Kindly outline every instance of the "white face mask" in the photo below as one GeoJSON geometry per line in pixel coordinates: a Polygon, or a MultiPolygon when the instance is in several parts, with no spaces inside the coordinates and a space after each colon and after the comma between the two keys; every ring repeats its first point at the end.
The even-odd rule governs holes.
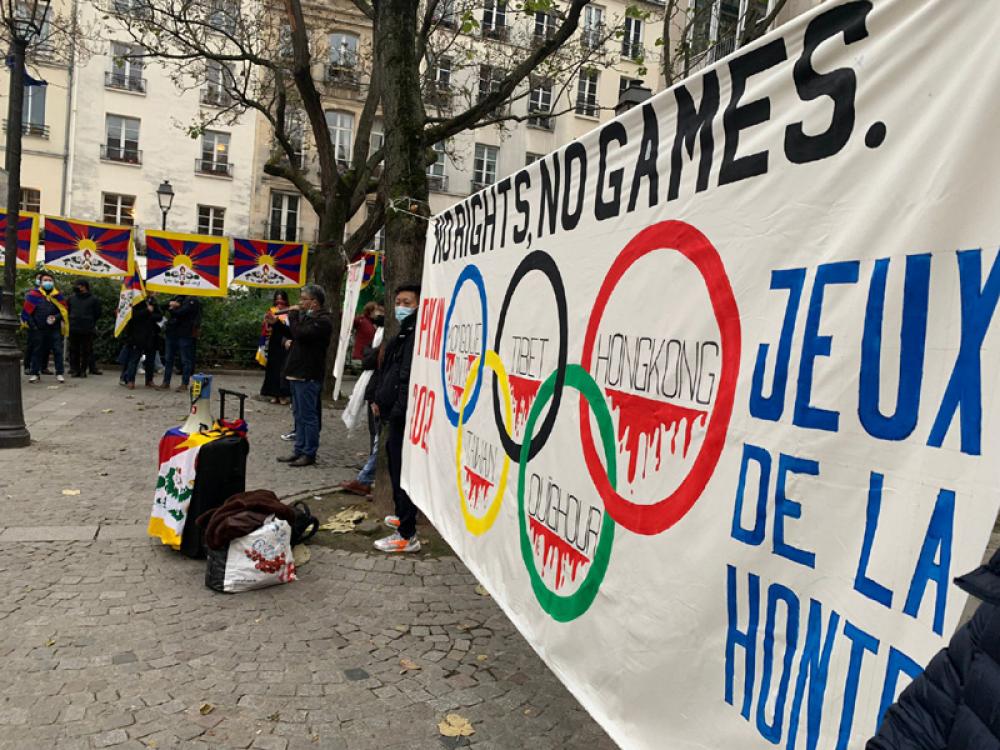
{"type": "Polygon", "coordinates": [[[394,311],[397,321],[401,323],[412,314],[414,313],[416,308],[412,308],[404,306],[397,305],[394,311]]]}

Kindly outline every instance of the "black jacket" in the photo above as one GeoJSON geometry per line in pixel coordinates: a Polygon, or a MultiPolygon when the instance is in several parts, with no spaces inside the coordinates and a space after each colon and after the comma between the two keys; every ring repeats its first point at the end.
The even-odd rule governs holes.
{"type": "Polygon", "coordinates": [[[177,301],[181,306],[173,310],[168,310],[168,317],[165,329],[165,335],[169,338],[189,338],[195,336],[195,328],[200,318],[200,304],[194,299],[184,296],[175,297],[170,301],[177,301]]]}
{"type": "Polygon", "coordinates": [[[126,330],[126,339],[128,343],[143,350],[149,350],[156,347],[159,330],[158,324],[162,317],[159,307],[155,302],[151,303],[153,308],[152,313],[147,306],[148,301],[144,299],[133,306],[132,316],[126,330]]]}
{"type": "Polygon", "coordinates": [[[271,335],[280,335],[291,339],[292,343],[286,360],[283,374],[287,379],[324,381],[326,367],[325,363],[327,350],[333,334],[332,315],[326,310],[320,310],[310,315],[305,315],[294,309],[288,316],[288,326],[275,322],[271,335]]]}
{"type": "Polygon", "coordinates": [[[867,744],[867,750],[1000,750],[1000,595],[1000,551],[987,566],[956,581],[959,586],[978,596],[984,596],[984,582],[987,596],[971,620],[957,631],[947,647],[935,656],[922,674],[903,691],[898,701],[889,708],[877,733],[867,744]],[[965,581],[976,578],[976,587],[968,586],[965,581]]]}
{"type": "Polygon", "coordinates": [[[92,293],[81,294],[77,293],[69,297],[67,302],[70,333],[91,333],[95,331],[97,322],[101,314],[101,305],[99,299],[92,293]]]}
{"type": "Polygon", "coordinates": [[[417,313],[415,312],[404,319],[396,336],[386,344],[381,364],[375,373],[366,393],[370,400],[378,406],[382,422],[390,421],[401,422],[405,421],[411,370],[416,337],[415,333],[417,313]]]}

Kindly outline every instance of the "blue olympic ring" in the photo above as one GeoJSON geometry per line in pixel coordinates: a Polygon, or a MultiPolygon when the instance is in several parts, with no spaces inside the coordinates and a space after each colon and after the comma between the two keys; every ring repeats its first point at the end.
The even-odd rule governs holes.
{"type": "MultiPolygon", "coordinates": [[[[459,413],[450,403],[446,371],[446,355],[449,325],[461,287],[467,281],[473,282],[478,290],[481,308],[483,329],[482,334],[481,361],[485,361],[486,356],[488,332],[487,327],[487,317],[488,311],[485,284],[481,273],[476,266],[470,264],[464,268],[456,281],[444,322],[444,331],[440,361],[441,376],[444,398],[442,399],[448,419],[452,426],[458,427],[459,413]]],[[[476,406],[482,385],[484,367],[479,367],[472,395],[464,411],[465,421],[468,421],[476,406]]]]}

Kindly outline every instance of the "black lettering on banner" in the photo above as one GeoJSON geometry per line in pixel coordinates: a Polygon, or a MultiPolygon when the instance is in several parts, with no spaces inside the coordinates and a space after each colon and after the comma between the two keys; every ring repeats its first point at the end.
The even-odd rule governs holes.
{"type": "Polygon", "coordinates": [[[658,179],[657,164],[659,139],[658,134],[658,123],[656,113],[652,105],[647,103],[642,106],[644,127],[642,140],[640,146],[639,155],[633,177],[628,207],[628,211],[633,211],[636,206],[642,178],[646,177],[649,181],[649,207],[654,208],[658,202],[658,179]]]}
{"type": "Polygon", "coordinates": [[[719,185],[723,185],[766,173],[768,168],[768,152],[764,151],[737,158],[740,131],[765,122],[770,119],[770,99],[765,97],[741,105],[740,100],[746,92],[746,85],[749,78],[781,63],[787,56],[784,40],[780,37],[767,44],[731,60],[729,66],[732,83],[731,99],[723,115],[725,145],[719,176],[719,185]]]}
{"type": "Polygon", "coordinates": [[[587,166],[587,155],[585,146],[577,140],[568,145],[565,152],[564,187],[561,223],[563,230],[567,231],[575,229],[582,215],[586,188],[587,166]],[[575,210],[570,211],[570,201],[573,184],[574,161],[579,163],[579,173],[576,180],[577,188],[577,197],[575,210]]]}
{"type": "Polygon", "coordinates": [[[495,192],[495,186],[491,186],[484,197],[484,215],[482,225],[482,251],[484,252],[488,249],[492,251],[495,247],[496,219],[497,200],[495,192]],[[490,236],[488,241],[487,237],[488,232],[490,236]]]}
{"type": "Polygon", "coordinates": [[[803,52],[793,67],[794,84],[802,101],[811,101],[825,96],[833,100],[833,112],[828,130],[816,135],[808,135],[804,131],[802,122],[793,123],[786,128],[784,145],[787,158],[794,163],[806,163],[823,159],[836,154],[846,145],[851,135],[855,120],[855,100],[857,81],[855,71],[847,66],[825,73],[819,73],[813,68],[812,58],[818,47],[825,41],[842,33],[846,45],[867,38],[866,18],[872,7],[870,0],[859,0],[833,8],[812,20],[805,31],[803,52]]]}
{"type": "Polygon", "coordinates": [[[522,189],[530,189],[531,183],[530,174],[526,171],[522,171],[517,173],[514,177],[515,206],[517,211],[523,218],[523,225],[513,227],[513,238],[514,242],[519,243],[524,242],[528,232],[530,217],[530,204],[526,199],[522,197],[522,189]]]}
{"type": "Polygon", "coordinates": [[[624,170],[620,168],[612,171],[608,176],[607,169],[608,146],[615,140],[621,147],[628,143],[627,131],[622,123],[613,120],[599,132],[599,159],[597,185],[595,197],[595,218],[599,221],[619,215],[624,170]],[[605,184],[607,177],[607,185],[613,189],[613,197],[609,200],[604,200],[605,184]]]}
{"type": "Polygon", "coordinates": [[[482,226],[477,219],[477,209],[483,208],[483,201],[480,194],[476,193],[471,198],[469,204],[470,223],[469,242],[469,253],[476,256],[480,251],[482,234],[482,226]]]}
{"type": "Polygon", "coordinates": [[[552,170],[552,175],[550,175],[547,163],[549,159],[543,159],[538,162],[541,170],[541,193],[538,203],[540,211],[538,220],[537,235],[540,239],[545,233],[544,228],[546,216],[548,213],[549,234],[555,233],[557,217],[560,179],[559,151],[551,154],[552,170]]]}
{"type": "Polygon", "coordinates": [[[443,246],[446,235],[444,231],[445,220],[447,216],[446,213],[440,215],[434,223],[435,245],[434,251],[432,259],[432,264],[437,264],[443,260],[447,260],[447,257],[441,257],[444,255],[443,246]]]}
{"type": "Polygon", "coordinates": [[[714,141],[712,122],[718,111],[720,101],[719,82],[717,72],[713,70],[705,74],[702,79],[702,96],[700,106],[696,109],[692,95],[683,84],[675,88],[674,93],[677,106],[677,128],[671,156],[671,169],[667,201],[675,200],[678,196],[683,163],[681,148],[686,148],[689,158],[694,159],[695,139],[698,135],[700,142],[700,158],[696,188],[696,193],[707,189],[713,159],[714,141]]]}
{"type": "Polygon", "coordinates": [[[455,209],[456,223],[454,235],[455,239],[455,257],[464,257],[463,239],[466,221],[466,212],[463,204],[456,204],[455,209]]]}
{"type": "Polygon", "coordinates": [[[500,246],[503,247],[506,242],[506,238],[508,211],[508,193],[511,187],[511,178],[507,177],[496,184],[497,202],[502,196],[503,202],[502,216],[503,220],[500,232],[500,246]]]}

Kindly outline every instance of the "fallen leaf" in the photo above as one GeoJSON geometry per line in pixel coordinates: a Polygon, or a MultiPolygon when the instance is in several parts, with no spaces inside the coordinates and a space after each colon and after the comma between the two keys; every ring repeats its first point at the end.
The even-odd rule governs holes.
{"type": "Polygon", "coordinates": [[[280,712],[276,711],[267,717],[269,721],[276,722],[280,720],[280,712]]]}
{"type": "Polygon", "coordinates": [[[108,409],[102,409],[101,412],[103,414],[108,414],[113,413],[114,410],[110,408],[106,408],[108,409]]]}
{"type": "Polygon", "coordinates": [[[215,706],[210,703],[203,703],[199,708],[199,713],[202,715],[207,715],[211,713],[215,710],[215,706]]]}
{"type": "Polygon", "coordinates": [[[81,494],[81,490],[77,489],[62,489],[62,495],[67,496],[78,496],[81,494]]]}
{"type": "Polygon", "coordinates": [[[367,518],[367,513],[356,508],[348,508],[327,519],[327,521],[318,527],[320,530],[329,531],[336,533],[346,533],[353,532],[356,525],[367,518]]]}
{"type": "Polygon", "coordinates": [[[157,748],[158,744],[156,740],[154,739],[147,739],[142,741],[150,748],[157,748]]]}
{"type": "Polygon", "coordinates": [[[60,387],[55,385],[51,385],[47,387],[47,389],[52,390],[58,390],[59,388],[60,387]]]}
{"type": "Polygon", "coordinates": [[[301,567],[310,561],[311,557],[311,553],[308,547],[302,543],[292,548],[294,563],[297,568],[301,567]]]}
{"type": "Polygon", "coordinates": [[[439,731],[442,736],[452,737],[465,736],[470,736],[476,732],[470,722],[465,718],[458,714],[448,714],[447,717],[438,724],[439,731]]]}
{"type": "Polygon", "coordinates": [[[408,671],[416,671],[421,669],[420,665],[408,658],[403,657],[400,661],[400,665],[403,669],[401,670],[400,674],[404,674],[408,671]]]}
{"type": "Polygon", "coordinates": [[[47,647],[51,647],[55,645],[56,643],[57,642],[53,639],[49,639],[45,644],[47,647]]]}
{"type": "Polygon", "coordinates": [[[484,654],[481,654],[477,655],[477,660],[481,662],[484,662],[488,660],[488,655],[484,654]]]}
{"type": "Polygon", "coordinates": [[[489,592],[487,591],[485,587],[478,583],[475,587],[475,592],[481,596],[489,598],[490,596],[489,592]]]}

